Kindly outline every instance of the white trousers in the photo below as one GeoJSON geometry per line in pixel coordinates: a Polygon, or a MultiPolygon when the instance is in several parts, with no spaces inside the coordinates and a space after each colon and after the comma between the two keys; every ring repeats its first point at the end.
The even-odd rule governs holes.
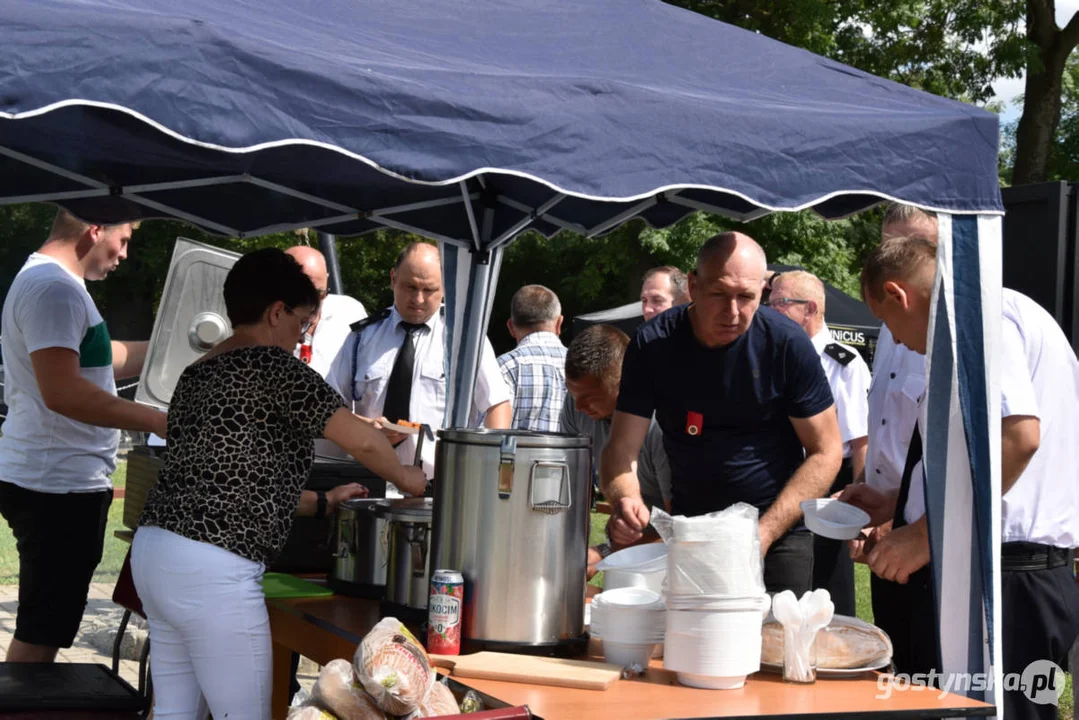
{"type": "Polygon", "coordinates": [[[215,719],[242,720],[269,720],[272,685],[272,651],[268,615],[260,582],[265,567],[215,545],[194,541],[156,527],[139,527],[132,545],[132,576],[147,617],[151,644],[150,659],[155,700],[153,714],[159,720],[205,720],[208,711],[215,719]]]}

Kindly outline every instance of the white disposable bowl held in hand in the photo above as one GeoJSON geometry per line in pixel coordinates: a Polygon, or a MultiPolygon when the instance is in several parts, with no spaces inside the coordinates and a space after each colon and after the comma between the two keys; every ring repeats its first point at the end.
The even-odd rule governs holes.
{"type": "Polygon", "coordinates": [[[647,543],[629,547],[613,553],[600,561],[597,565],[597,570],[605,572],[612,570],[619,570],[642,573],[657,572],[665,572],[667,567],[666,560],[668,549],[664,543],[647,543]]]}
{"type": "Polygon", "coordinates": [[[801,508],[805,517],[805,523],[811,532],[820,536],[837,540],[848,540],[856,538],[870,521],[869,515],[855,506],[829,498],[802,501],[801,508]]]}

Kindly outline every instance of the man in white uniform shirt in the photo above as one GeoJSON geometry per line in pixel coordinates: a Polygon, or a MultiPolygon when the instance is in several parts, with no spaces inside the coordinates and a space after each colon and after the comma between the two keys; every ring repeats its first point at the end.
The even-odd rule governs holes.
{"type": "MultiPolygon", "coordinates": [[[[919,405],[926,391],[925,357],[894,341],[887,325],[882,325],[874,358],[874,365],[868,400],[868,446],[863,477],[856,476],[856,483],[865,483],[865,487],[893,496],[898,495],[908,458],[913,432],[919,416],[919,405]]],[[[925,672],[936,666],[936,651],[932,640],[935,636],[935,616],[928,570],[915,573],[902,584],[872,574],[870,582],[875,623],[893,638],[896,668],[903,672],[925,672]]],[[[882,239],[893,237],[920,237],[932,243],[937,242],[937,221],[935,215],[911,206],[892,203],[887,209],[882,225],[882,239]]],[[[915,523],[924,517],[924,495],[916,482],[912,492],[907,493],[898,518],[892,516],[864,533],[863,539],[852,542],[852,555],[860,562],[866,562],[866,554],[894,528],[915,523]]],[[[921,478],[921,449],[911,457],[911,477],[921,478]]]]}
{"type": "MultiPolygon", "coordinates": [[[[1002,612],[1003,672],[1021,674],[1034,660],[1049,660],[1067,668],[1067,652],[1079,634],[1079,592],[1071,572],[1072,549],[1079,541],[1079,453],[1075,441],[1075,428],[1079,426],[1079,361],[1059,326],[1047,312],[1024,295],[1004,288],[1000,346],[1002,413],[1002,612]]],[[[895,340],[922,354],[926,350],[932,289],[936,268],[936,245],[920,238],[891,238],[870,254],[863,272],[863,285],[871,310],[891,328],[895,340]]],[[[927,567],[930,559],[925,519],[888,534],[869,554],[868,561],[873,572],[898,581],[927,567]]],[[[1056,718],[1056,706],[1033,704],[1021,690],[1004,690],[1005,718],[1056,718]]],[[[879,521],[888,503],[869,504],[879,521]]],[[[909,492],[913,497],[918,483],[910,483],[909,492]]]]}
{"type": "MultiPolygon", "coordinates": [[[[843,445],[843,464],[829,492],[833,494],[841,491],[864,471],[867,440],[869,368],[856,349],[833,340],[825,321],[826,313],[825,288],[819,278],[805,271],[790,271],[774,276],[768,305],[800,325],[809,336],[819,356],[834,397],[843,445]]],[[[844,542],[816,536],[814,540],[814,588],[826,588],[832,597],[837,614],[852,616],[856,614],[853,562],[844,542]]]]}
{"type": "Polygon", "coordinates": [[[302,245],[289,248],[286,252],[299,263],[318,291],[321,299],[320,306],[301,344],[295,349],[295,355],[309,365],[324,378],[328,376],[333,362],[349,335],[351,325],[366,318],[368,315],[362,303],[352,297],[328,292],[328,272],[324,256],[319,250],[310,246],[302,245]]]}
{"type": "MultiPolygon", "coordinates": [[[[376,423],[387,436],[403,463],[410,464],[415,460],[417,435],[398,433],[385,426],[402,420],[429,425],[433,432],[443,427],[447,390],[445,372],[446,327],[440,308],[443,296],[440,256],[436,246],[425,243],[413,243],[402,250],[390,275],[394,305],[356,324],[334,362],[327,380],[352,404],[354,412],[376,423]]],[[[470,417],[485,414],[484,425],[489,428],[508,428],[512,419],[511,397],[489,341],[484,338],[470,417]]],[[[433,477],[435,443],[425,441],[422,448],[422,466],[429,480],[433,477]]],[[[386,494],[391,497],[394,491],[389,485],[386,494]]]]}
{"type": "MultiPolygon", "coordinates": [[[[321,299],[320,306],[301,342],[293,353],[326,379],[334,361],[351,332],[351,325],[367,318],[367,313],[361,302],[347,295],[332,294],[328,292],[329,275],[323,253],[310,246],[302,245],[289,248],[286,252],[299,263],[318,291],[321,299]]],[[[315,455],[344,459],[350,456],[329,439],[319,438],[315,440],[315,455]]]]}

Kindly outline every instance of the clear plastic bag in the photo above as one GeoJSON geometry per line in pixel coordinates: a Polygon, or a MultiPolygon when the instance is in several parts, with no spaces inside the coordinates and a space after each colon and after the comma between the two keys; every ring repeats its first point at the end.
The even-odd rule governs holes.
{"type": "Polygon", "coordinates": [[[341,720],[383,720],[385,715],[359,683],[352,665],[348,660],[340,659],[332,661],[322,668],[311,693],[311,701],[316,705],[328,711],[341,720]]]}
{"type": "Polygon", "coordinates": [[[463,714],[470,714],[485,711],[485,706],[483,701],[475,691],[469,690],[461,700],[460,709],[463,714]]]}
{"type": "Polygon", "coordinates": [[[668,569],[665,587],[669,600],[709,597],[753,597],[765,594],[758,524],[759,513],[755,507],[744,503],[738,503],[722,511],[696,517],[672,516],[657,508],[653,510],[651,522],[668,546],[668,569]]]}
{"type": "Polygon", "coordinates": [[[427,697],[437,676],[422,645],[397,618],[387,617],[377,623],[359,645],[354,656],[353,665],[360,682],[381,709],[392,715],[408,715],[415,711],[427,697]]]}

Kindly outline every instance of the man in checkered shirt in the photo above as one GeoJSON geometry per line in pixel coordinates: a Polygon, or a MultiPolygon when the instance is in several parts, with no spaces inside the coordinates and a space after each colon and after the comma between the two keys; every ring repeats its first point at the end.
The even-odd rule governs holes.
{"type": "Polygon", "coordinates": [[[528,285],[519,289],[511,300],[511,318],[507,322],[508,330],[518,343],[515,349],[499,357],[498,363],[504,378],[514,396],[511,428],[537,431],[558,432],[559,420],[566,392],[564,367],[567,349],[559,339],[563,318],[559,299],[551,290],[540,285],[528,285]]]}

